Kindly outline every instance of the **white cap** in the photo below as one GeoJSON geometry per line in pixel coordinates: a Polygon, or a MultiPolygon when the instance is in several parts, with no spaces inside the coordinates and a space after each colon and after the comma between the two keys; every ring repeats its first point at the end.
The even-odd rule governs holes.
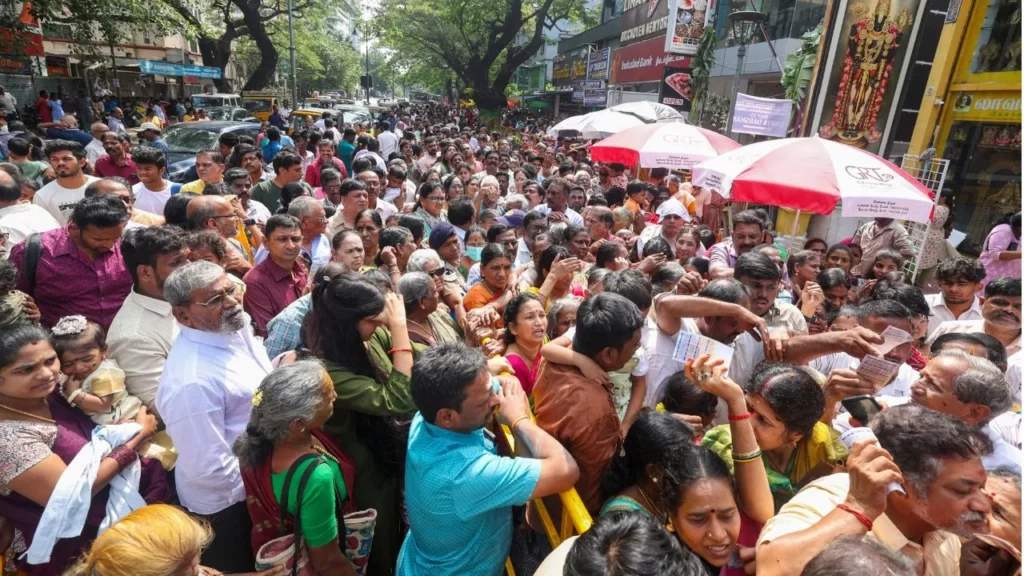
{"type": "Polygon", "coordinates": [[[662,221],[666,216],[671,215],[678,216],[689,222],[689,214],[685,207],[675,198],[670,198],[662,203],[658,208],[656,212],[662,221]]]}
{"type": "Polygon", "coordinates": [[[154,123],[150,122],[143,122],[139,128],[139,133],[148,130],[152,130],[157,132],[161,132],[160,128],[154,123]]]}

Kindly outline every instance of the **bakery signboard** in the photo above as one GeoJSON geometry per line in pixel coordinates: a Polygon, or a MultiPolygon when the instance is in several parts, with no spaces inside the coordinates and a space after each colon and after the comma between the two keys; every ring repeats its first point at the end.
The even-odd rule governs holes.
{"type": "Polygon", "coordinates": [[[669,15],[668,6],[669,0],[625,0],[623,15],[620,18],[622,25],[620,36],[620,45],[625,46],[645,41],[654,38],[662,38],[667,30],[669,15]]]}

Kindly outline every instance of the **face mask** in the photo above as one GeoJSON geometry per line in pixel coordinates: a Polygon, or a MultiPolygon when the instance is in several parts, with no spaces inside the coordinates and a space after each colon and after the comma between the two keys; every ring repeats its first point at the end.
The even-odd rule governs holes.
{"type": "Polygon", "coordinates": [[[468,246],[470,247],[466,247],[466,254],[469,258],[475,262],[479,262],[482,255],[482,251],[484,247],[480,246],[476,247],[468,246]]]}

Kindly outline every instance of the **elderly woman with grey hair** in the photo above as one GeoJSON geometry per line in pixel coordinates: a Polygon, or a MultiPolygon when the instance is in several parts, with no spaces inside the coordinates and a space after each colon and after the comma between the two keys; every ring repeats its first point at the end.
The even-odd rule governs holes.
{"type": "Polygon", "coordinates": [[[409,335],[412,342],[429,346],[445,343],[462,342],[463,338],[457,326],[446,308],[439,308],[438,280],[425,273],[414,271],[404,274],[398,284],[398,290],[405,304],[409,335]]]}
{"type": "Polygon", "coordinates": [[[449,317],[453,311],[456,325],[460,326],[464,325],[466,312],[462,301],[463,293],[458,287],[455,274],[446,268],[445,264],[437,251],[427,248],[414,250],[407,263],[406,272],[423,272],[433,279],[440,304],[439,311],[449,317]]]}
{"type": "Polygon", "coordinates": [[[345,540],[344,515],[351,507],[355,468],[348,456],[321,429],[333,413],[334,402],[337,396],[331,379],[318,360],[302,360],[273,371],[264,378],[253,396],[251,414],[245,431],[234,442],[233,449],[241,468],[253,530],[251,536],[254,551],[285,532],[301,531],[313,573],[354,575],[355,571],[342,546],[345,540]],[[296,528],[281,526],[281,506],[286,517],[294,520],[301,505],[299,524],[296,528]]]}

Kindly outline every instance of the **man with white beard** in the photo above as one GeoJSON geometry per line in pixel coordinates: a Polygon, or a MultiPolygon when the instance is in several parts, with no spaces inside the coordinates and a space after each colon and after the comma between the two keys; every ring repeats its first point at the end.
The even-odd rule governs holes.
{"type": "Polygon", "coordinates": [[[245,492],[238,462],[232,451],[232,444],[248,425],[254,391],[272,368],[263,344],[254,338],[248,314],[242,309],[242,289],[229,279],[223,268],[207,261],[195,261],[175,270],[165,282],[164,295],[180,328],[163,369],[155,403],[179,454],[175,471],[176,488],[182,506],[211,523],[215,538],[202,554],[201,564],[225,572],[249,572],[255,560],[250,539],[252,525],[245,503],[245,492]]]}

